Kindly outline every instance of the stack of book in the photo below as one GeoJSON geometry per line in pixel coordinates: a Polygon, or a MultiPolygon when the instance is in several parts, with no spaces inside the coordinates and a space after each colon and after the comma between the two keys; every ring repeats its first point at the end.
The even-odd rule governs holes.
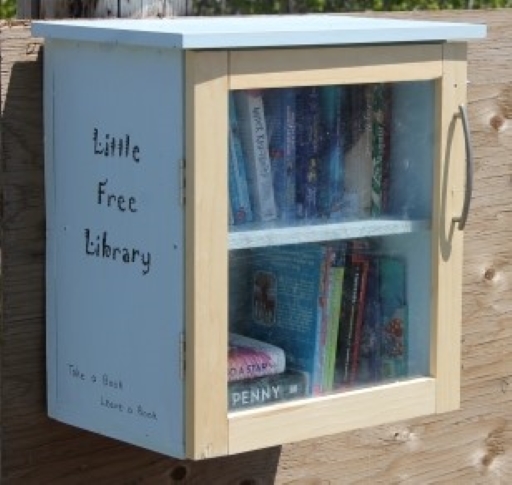
{"type": "Polygon", "coordinates": [[[276,220],[291,221],[299,219],[334,219],[350,217],[377,217],[385,213],[389,205],[391,97],[391,87],[386,84],[333,86],[233,91],[229,99],[230,128],[229,133],[229,218],[231,224],[236,225],[257,221],[264,222],[276,220]]]}
{"type": "Polygon", "coordinates": [[[307,377],[304,373],[286,369],[286,359],[284,351],[277,346],[234,333],[230,333],[228,345],[228,405],[230,410],[243,409],[303,397],[306,393],[307,377]]]}

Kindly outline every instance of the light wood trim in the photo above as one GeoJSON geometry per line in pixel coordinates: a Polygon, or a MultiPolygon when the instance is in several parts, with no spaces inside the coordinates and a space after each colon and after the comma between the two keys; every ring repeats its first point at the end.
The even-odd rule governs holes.
{"type": "Polygon", "coordinates": [[[431,378],[421,378],[411,381],[391,384],[375,388],[366,389],[309,400],[285,403],[268,408],[231,414],[229,418],[229,453],[233,454],[260,448],[334,434],[348,430],[372,426],[435,413],[435,380],[431,378]]]}
{"type": "Polygon", "coordinates": [[[217,392],[226,389],[227,369],[227,296],[228,281],[227,248],[228,179],[227,170],[228,111],[227,88],[227,51],[186,53],[186,209],[186,412],[186,453],[189,458],[199,459],[227,454],[227,392],[217,392]]]}
{"type": "Polygon", "coordinates": [[[433,220],[438,222],[437,231],[433,232],[434,241],[433,250],[433,285],[435,298],[432,312],[434,321],[431,348],[431,374],[436,377],[437,387],[436,412],[444,412],[460,408],[462,279],[463,235],[452,222],[452,218],[460,215],[463,203],[465,168],[464,137],[458,111],[459,104],[466,103],[466,44],[453,43],[444,45],[443,76],[438,97],[438,110],[440,118],[438,154],[439,162],[435,169],[434,178],[435,195],[433,220]]]}
{"type": "Polygon", "coordinates": [[[276,87],[386,82],[431,79],[439,78],[442,74],[442,46],[438,43],[419,46],[377,46],[365,47],[286,49],[265,50],[229,51],[230,69],[230,89],[278,88],[276,87]]]}

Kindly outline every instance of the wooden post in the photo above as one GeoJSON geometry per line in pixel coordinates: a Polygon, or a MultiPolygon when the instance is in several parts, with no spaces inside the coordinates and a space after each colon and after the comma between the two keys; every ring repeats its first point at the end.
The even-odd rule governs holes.
{"type": "Polygon", "coordinates": [[[17,6],[18,18],[40,18],[44,19],[57,18],[93,18],[116,17],[150,17],[179,16],[187,14],[187,0],[140,0],[136,1],[122,0],[17,0],[17,6]]]}
{"type": "Polygon", "coordinates": [[[17,0],[16,10],[18,18],[38,18],[39,0],[17,0]]]}

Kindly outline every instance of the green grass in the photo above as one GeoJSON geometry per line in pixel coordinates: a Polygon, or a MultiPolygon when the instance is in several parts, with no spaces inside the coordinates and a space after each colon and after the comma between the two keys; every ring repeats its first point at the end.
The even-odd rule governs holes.
{"type": "Polygon", "coordinates": [[[4,19],[14,17],[16,9],[16,4],[15,0],[0,0],[0,19],[4,19]]]}

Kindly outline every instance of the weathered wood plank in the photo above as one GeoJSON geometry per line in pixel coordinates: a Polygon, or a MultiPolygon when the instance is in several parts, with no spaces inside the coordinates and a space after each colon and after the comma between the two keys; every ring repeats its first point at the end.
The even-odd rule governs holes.
{"type": "Polygon", "coordinates": [[[39,0],[17,0],[16,5],[16,13],[18,18],[23,19],[34,18],[38,16],[39,0]]]}
{"type": "MultiPolygon", "coordinates": [[[[186,14],[187,8],[187,0],[124,0],[120,1],[116,0],[45,0],[40,2],[39,15],[41,19],[77,17],[82,18],[107,17],[153,17],[176,16],[186,14]]],[[[37,16],[34,11],[32,16],[37,16]]]]}
{"type": "Polygon", "coordinates": [[[512,218],[511,205],[512,165],[509,158],[512,145],[512,10],[496,11],[451,12],[392,14],[402,18],[458,20],[489,23],[489,39],[469,44],[469,111],[476,157],[474,197],[466,230],[463,282],[462,375],[462,409],[445,415],[407,421],[240,455],[194,463],[169,459],[49,420],[45,414],[44,311],[44,258],[41,243],[44,239],[44,211],[42,173],[41,80],[40,44],[30,36],[26,23],[3,24],[0,34],[1,48],[2,163],[3,217],[1,224],[3,298],[0,363],[0,396],[2,412],[1,481],[10,484],[126,484],[141,483],[160,484],[179,483],[202,484],[369,484],[512,484],[512,327],[509,320],[512,313],[512,218]]]}

